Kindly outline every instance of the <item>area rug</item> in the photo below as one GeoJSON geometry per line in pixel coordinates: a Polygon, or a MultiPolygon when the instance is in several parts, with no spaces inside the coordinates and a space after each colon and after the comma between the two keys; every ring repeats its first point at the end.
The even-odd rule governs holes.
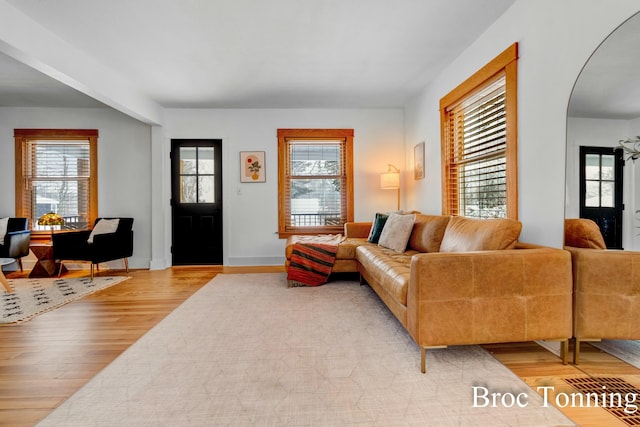
{"type": "Polygon", "coordinates": [[[54,309],[90,294],[117,284],[128,278],[121,276],[96,276],[92,282],[89,277],[83,278],[44,278],[22,279],[8,279],[13,292],[9,293],[2,289],[0,295],[0,324],[9,324],[27,321],[40,314],[54,309]]]}
{"type": "Polygon", "coordinates": [[[448,426],[475,425],[508,426],[565,426],[574,424],[550,404],[545,406],[540,396],[479,346],[460,346],[427,351],[427,374],[420,373],[420,349],[370,288],[355,281],[332,281],[323,286],[287,288],[286,273],[218,275],[176,309],[42,421],[39,426],[79,425],[170,426],[448,426]],[[474,399],[474,387],[479,396],[484,391],[526,396],[521,408],[506,400],[512,407],[485,405],[482,399],[474,399]]]}

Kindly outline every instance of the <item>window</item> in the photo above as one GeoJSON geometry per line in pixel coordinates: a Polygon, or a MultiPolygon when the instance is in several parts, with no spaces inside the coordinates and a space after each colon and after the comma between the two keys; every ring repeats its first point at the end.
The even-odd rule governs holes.
{"type": "Polygon", "coordinates": [[[16,165],[16,216],[28,218],[33,237],[48,235],[50,227],[37,225],[38,218],[48,212],[55,212],[64,218],[65,222],[61,229],[88,229],[97,216],[97,130],[33,129],[14,129],[16,165]]]}
{"type": "Polygon", "coordinates": [[[517,219],[517,42],[440,100],[442,140],[443,213],[478,218],[488,218],[505,217],[517,219]]]}
{"type": "Polygon", "coordinates": [[[179,203],[215,203],[214,147],[210,146],[182,146],[178,148],[179,162],[177,171],[179,182],[179,203]]]}
{"type": "Polygon", "coordinates": [[[584,153],[584,171],[580,171],[584,176],[584,207],[600,207],[611,208],[615,206],[614,199],[616,184],[616,175],[615,173],[616,157],[611,149],[606,151],[611,151],[611,154],[596,153],[584,153]]]}
{"type": "Polygon", "coordinates": [[[341,233],[345,222],[353,221],[353,129],[278,129],[279,213],[279,235],[283,238],[293,234],[341,233]]]}

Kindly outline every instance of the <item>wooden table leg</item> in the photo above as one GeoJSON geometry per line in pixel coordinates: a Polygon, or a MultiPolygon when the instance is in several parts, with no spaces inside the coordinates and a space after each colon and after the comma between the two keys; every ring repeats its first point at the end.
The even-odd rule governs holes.
{"type": "Polygon", "coordinates": [[[6,290],[6,291],[10,293],[13,292],[10,285],[7,280],[1,268],[0,269],[0,281],[6,290]]]}
{"type": "Polygon", "coordinates": [[[29,274],[29,278],[48,277],[54,277],[67,271],[65,266],[58,263],[57,264],[53,258],[53,247],[49,244],[33,244],[29,247],[38,260],[29,274]]]}

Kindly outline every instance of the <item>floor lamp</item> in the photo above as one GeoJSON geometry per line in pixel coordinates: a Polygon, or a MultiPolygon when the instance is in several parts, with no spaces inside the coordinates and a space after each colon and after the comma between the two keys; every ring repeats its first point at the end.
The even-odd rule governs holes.
{"type": "Polygon", "coordinates": [[[400,170],[396,167],[388,163],[388,171],[380,174],[380,189],[393,189],[397,190],[397,210],[400,210],[400,170]]]}

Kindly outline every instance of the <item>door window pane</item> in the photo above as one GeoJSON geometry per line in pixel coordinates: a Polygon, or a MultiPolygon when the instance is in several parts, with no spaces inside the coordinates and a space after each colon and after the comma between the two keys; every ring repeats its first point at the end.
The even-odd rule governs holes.
{"type": "Polygon", "coordinates": [[[600,187],[598,181],[587,181],[586,183],[585,206],[590,207],[599,207],[600,203],[600,187]]]}
{"type": "Polygon", "coordinates": [[[610,208],[614,207],[614,198],[615,182],[601,182],[601,207],[606,207],[610,208]]]}
{"type": "Polygon", "coordinates": [[[613,181],[615,178],[615,172],[614,168],[615,164],[615,159],[613,155],[602,155],[601,160],[602,158],[601,173],[601,178],[599,179],[613,181]]]}
{"type": "Polygon", "coordinates": [[[180,174],[180,203],[214,203],[215,199],[214,184],[215,184],[214,165],[214,151],[213,147],[179,147],[180,174]]]}
{"type": "Polygon", "coordinates": [[[585,160],[585,179],[596,180],[600,179],[600,155],[596,154],[587,154],[585,160]]]}
{"type": "Polygon", "coordinates": [[[197,162],[196,147],[180,147],[180,174],[195,174],[197,169],[197,162]]]}
{"type": "Polygon", "coordinates": [[[180,203],[197,203],[197,182],[195,176],[188,176],[182,175],[180,178],[180,203]]]}
{"type": "Polygon", "coordinates": [[[215,203],[214,192],[214,175],[206,175],[204,176],[198,176],[198,203],[215,203]]]}
{"type": "Polygon", "coordinates": [[[213,147],[198,147],[198,174],[214,174],[214,151],[213,147]]]}

